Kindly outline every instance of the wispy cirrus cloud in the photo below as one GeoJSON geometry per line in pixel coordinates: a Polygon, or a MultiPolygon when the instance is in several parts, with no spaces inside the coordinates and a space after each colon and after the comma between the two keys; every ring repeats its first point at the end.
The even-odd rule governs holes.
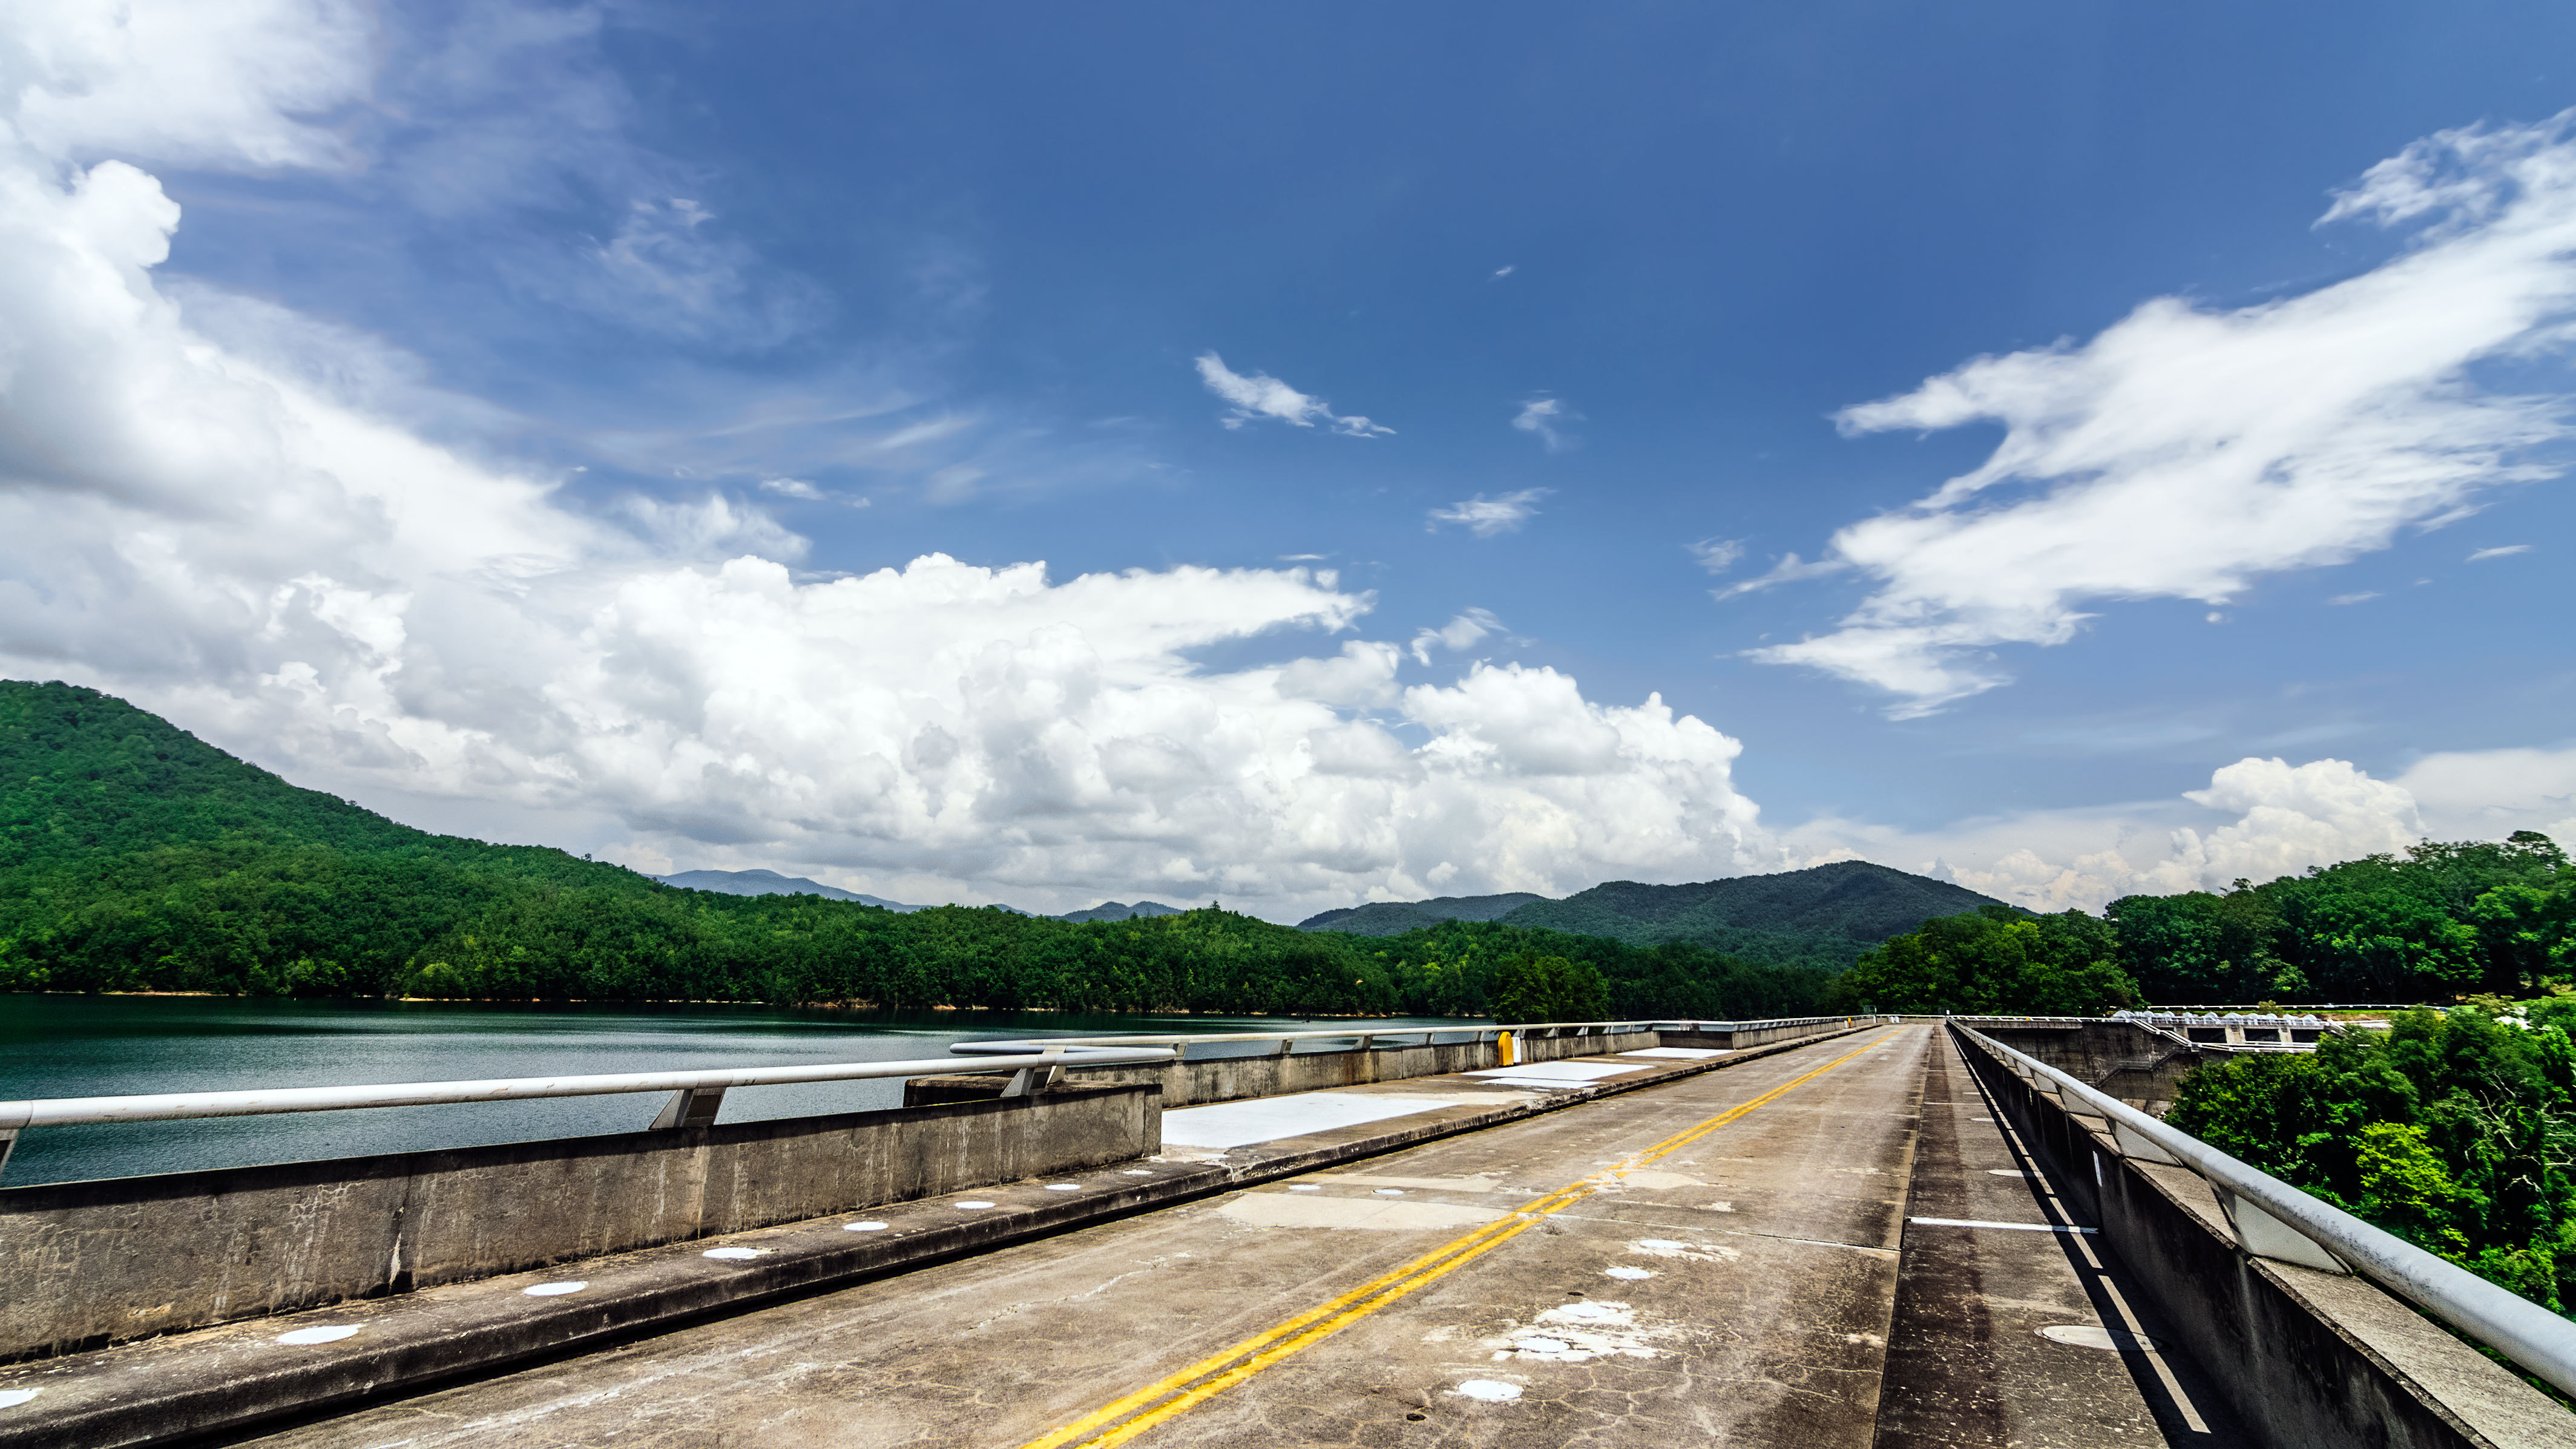
{"type": "Polygon", "coordinates": [[[1490,499],[1481,494],[1428,512],[1430,532],[1445,524],[1464,526],[1477,538],[1489,538],[1514,530],[1539,512],[1535,503],[1551,491],[1542,487],[1513,491],[1490,499]]]}
{"type": "Polygon", "coordinates": [[[1510,424],[1514,429],[1535,434],[1549,453],[1563,451],[1575,445],[1576,439],[1566,430],[1566,425],[1582,418],[1560,399],[1552,397],[1537,397],[1524,401],[1510,424]]]}
{"type": "Polygon", "coordinates": [[[1712,575],[1723,574],[1740,561],[1745,552],[1745,544],[1743,540],[1712,537],[1699,540],[1684,546],[1699,566],[1712,575]]]}
{"type": "Polygon", "coordinates": [[[1211,350],[1194,360],[1205,386],[1233,408],[1220,422],[1230,430],[1262,418],[1278,419],[1299,427],[1312,427],[1322,422],[1331,432],[1356,437],[1391,435],[1396,431],[1361,415],[1335,415],[1324,398],[1302,393],[1281,380],[1259,372],[1247,377],[1228,368],[1217,353],[1211,350]]]}
{"type": "Polygon", "coordinates": [[[2477,549],[2468,555],[2465,561],[2473,563],[2530,552],[2533,545],[2525,544],[2510,545],[2477,549]]]}
{"type": "Polygon", "coordinates": [[[1502,630],[1500,619],[1488,609],[1472,607],[1457,615],[1439,629],[1424,628],[1418,631],[1408,650],[1417,662],[1427,666],[1431,663],[1431,650],[1436,645],[1451,651],[1463,650],[1502,630]]]}
{"type": "Polygon", "coordinates": [[[1952,479],[1913,506],[1845,526],[1816,564],[1791,559],[1749,588],[1846,568],[1871,578],[1875,590],[1830,633],[1752,652],[1762,662],[1803,665],[1890,692],[1902,718],[2008,682],[1996,645],[2068,643],[2098,602],[2175,596],[2223,606],[2264,575],[2336,564],[2389,545],[2402,529],[2438,526],[2475,509],[2494,487],[2554,475],[2533,450],[2571,435],[2568,396],[2503,395],[2480,390],[2477,364],[2560,351],[2576,318],[2576,112],[2539,125],[2442,132],[2371,168],[2321,219],[2413,228],[2409,250],[2370,272],[2299,297],[2221,312],[2168,296],[2148,302],[2089,342],[1976,359],[1901,396],[1848,408],[1837,419],[1846,434],[2002,423],[2006,436],[1981,468],[1952,479]]]}

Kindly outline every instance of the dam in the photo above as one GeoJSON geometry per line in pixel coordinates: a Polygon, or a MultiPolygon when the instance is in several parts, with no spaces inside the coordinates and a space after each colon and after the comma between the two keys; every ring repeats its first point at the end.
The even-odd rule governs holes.
{"type": "MultiPolygon", "coordinates": [[[[945,1444],[1027,1449],[1119,1444],[2566,1444],[2576,1422],[2549,1391],[2576,1379],[2576,1327],[2189,1141],[2152,1115],[2185,1053],[2236,1050],[2147,1023],[1877,1017],[969,1043],[948,1061],[869,1065],[904,1077],[901,1109],[760,1122],[719,1121],[723,1096],[761,1081],[604,1082],[659,1109],[637,1133],[0,1190],[0,1445],[945,1444]]],[[[31,1132],[80,1112],[363,1109],[272,1094],[270,1101],[0,1104],[31,1132]]],[[[367,1092],[540,1090],[526,1083],[454,1083],[367,1092]]]]}

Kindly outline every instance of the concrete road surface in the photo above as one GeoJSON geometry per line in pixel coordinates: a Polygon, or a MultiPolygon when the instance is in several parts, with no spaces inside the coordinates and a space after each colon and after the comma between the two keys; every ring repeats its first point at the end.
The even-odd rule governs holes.
{"type": "MultiPolygon", "coordinates": [[[[1997,1163],[2017,1161],[1995,1126],[1974,1124],[1973,1083],[1928,1026],[1883,1028],[1343,1167],[1159,1211],[300,1426],[256,1441],[273,1446],[848,1446],[1310,1445],[1870,1445],[1880,1429],[1882,1384],[1906,1396],[1905,1444],[2154,1442],[2168,1424],[2189,1428],[2133,1345],[2031,1328],[2101,1329],[2098,1290],[2053,1232],[1917,1228],[1907,1237],[1922,1113],[1941,1113],[1941,1181],[1983,1180],[1941,1198],[1945,1217],[2041,1222],[2050,1209],[2028,1179],[1995,1177],[1962,1156],[1967,1133],[1988,1134],[1997,1163]],[[1910,1282],[1901,1373],[1888,1376],[1902,1246],[2003,1238],[2015,1308],[1949,1300],[1997,1292],[1997,1272],[1971,1282],[1952,1259],[1910,1282]],[[1982,1378],[1944,1400],[1945,1359],[1982,1378]],[[2036,1396],[2022,1411],[1990,1412],[1998,1396],[2036,1396]]],[[[1431,1093],[1480,1084],[1439,1077],[1405,1086],[1431,1093]]]]}

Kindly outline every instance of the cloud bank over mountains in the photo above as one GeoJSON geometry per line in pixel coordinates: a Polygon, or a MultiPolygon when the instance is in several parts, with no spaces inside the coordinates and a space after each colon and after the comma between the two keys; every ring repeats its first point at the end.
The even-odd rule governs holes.
{"type": "Polygon", "coordinates": [[[1041,563],[979,568],[937,554],[859,578],[800,576],[804,541],[741,498],[627,499],[622,511],[583,512],[548,477],[467,456],[215,343],[156,279],[181,212],[139,161],[246,170],[353,165],[344,142],[307,117],[364,95],[369,32],[350,7],[275,5],[139,7],[129,29],[77,7],[19,12],[0,191],[0,312],[14,346],[0,389],[0,667],[23,677],[67,676],[122,692],[276,768],[343,790],[384,787],[613,815],[637,864],[744,857],[1027,898],[1137,890],[1310,905],[1458,887],[1569,890],[1609,875],[1705,876],[1769,863],[1730,770],[1738,742],[1661,704],[1601,705],[1553,670],[1474,664],[1453,685],[1401,685],[1399,646],[1353,639],[1280,664],[1207,669],[1192,652],[1285,631],[1350,632],[1371,604],[1324,572],[1177,567],[1049,581],[1041,563]]]}
{"type": "Polygon", "coordinates": [[[2563,352],[2576,311],[2576,111],[2535,126],[2444,131],[2371,168],[2322,218],[2413,229],[2409,250],[2365,274],[2297,297],[2219,312],[2173,297],[2151,300],[2089,342],[1976,359],[1901,396],[1843,410],[1845,432],[1924,431],[1999,422],[2006,436],[1986,462],[1907,508],[1842,527],[1816,563],[1789,556],[1772,576],[1742,588],[1848,570],[1870,579],[1873,591],[1830,633],[1752,652],[1762,662],[1803,665],[1892,693],[1894,716],[1918,715],[2009,681],[1994,646],[2067,644],[2100,601],[2178,598],[2225,606],[2269,574],[2335,565],[2471,513],[2498,488],[2559,472],[2535,451],[2572,435],[2566,398],[2483,391],[2477,369],[2563,352]]]}
{"type": "MultiPolygon", "coordinates": [[[[1037,561],[985,567],[936,553],[858,577],[800,572],[808,543],[741,495],[582,504],[555,473],[468,453],[369,405],[386,346],[254,300],[159,276],[183,215],[147,166],[334,175],[366,159],[330,118],[367,100],[374,37],[363,6],[310,0],[131,5],[27,4],[0,25],[0,673],[106,687],[305,784],[489,802],[615,822],[598,844],[638,867],[771,865],[906,899],[997,899],[1059,909],[1111,895],[1223,900],[1284,919],[1355,901],[1699,879],[1862,853],[2035,904],[2092,904],[2128,889],[2179,889],[2401,846],[2425,825],[2500,834],[2498,809],[2576,833],[2576,752],[2433,756],[2392,784],[2335,761],[2231,764],[2191,800],[1974,823],[1936,837],[1832,820],[1776,833],[1735,783],[1739,741],[1662,703],[1603,704],[1558,670],[1472,660],[1448,683],[1404,683],[1401,668],[1487,639],[1500,621],[1473,608],[1404,644],[1363,636],[1373,600],[1326,570],[1174,567],[1053,579],[1037,561]],[[290,372],[223,344],[204,318],[257,312],[311,363],[290,372]],[[2137,821],[2192,814],[2149,850],[2137,821]]],[[[1855,426],[1939,426],[1991,415],[2013,430],[1997,460],[1913,513],[1846,529],[1835,556],[1882,587],[1840,633],[1777,653],[1937,703],[1989,682],[1967,651],[2004,640],[2064,638],[2083,596],[2166,590],[2218,599],[2260,571],[2347,555],[2523,472],[2507,457],[2557,427],[2538,405],[2466,396],[2447,382],[2464,360],[2530,341],[2567,300],[2576,190],[2556,139],[2460,136],[2368,182],[2345,205],[2400,219],[2440,206],[2453,220],[2404,261],[2313,298],[2219,317],[2160,303],[2085,348],[1986,361],[1853,417],[1855,426]],[[2156,488],[2179,488],[2242,520],[2230,552],[2192,554],[2163,526],[2143,531],[2119,571],[2102,551],[2156,488]],[[2262,379],[2278,368],[2326,373],[2326,401],[2282,418],[2262,379]],[[1975,511],[1967,503],[2008,478],[2048,485],[2033,498],[1975,511]],[[2139,409],[2175,411],[2166,432],[2137,436],[2139,409]]],[[[1200,372],[1237,413],[1364,436],[1387,431],[1264,376],[1237,375],[1208,353],[1200,372]]],[[[712,222],[665,199],[604,247],[610,269],[669,268],[712,222]]],[[[1432,513],[1489,538],[1535,513],[1532,488],[1432,513]]],[[[777,475],[771,493],[809,501],[820,489],[777,475]]]]}

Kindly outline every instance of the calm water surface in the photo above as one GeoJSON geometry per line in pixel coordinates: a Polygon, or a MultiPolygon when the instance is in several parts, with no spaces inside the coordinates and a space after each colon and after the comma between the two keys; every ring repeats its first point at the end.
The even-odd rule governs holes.
{"type": "MultiPolygon", "coordinates": [[[[978,1038],[1422,1026],[1466,1027],[1468,1023],[1412,1018],[1346,1023],[1247,1018],[948,1012],[905,1017],[745,1006],[559,1007],[212,998],[0,995],[0,1101],[40,1098],[939,1058],[952,1042],[978,1038]]],[[[23,1133],[0,1182],[26,1184],[639,1130],[649,1123],[667,1094],[650,1094],[46,1128],[23,1133]]],[[[736,1122],[899,1106],[901,1082],[884,1080],[735,1089],[724,1100],[720,1121],[736,1122]]]]}

